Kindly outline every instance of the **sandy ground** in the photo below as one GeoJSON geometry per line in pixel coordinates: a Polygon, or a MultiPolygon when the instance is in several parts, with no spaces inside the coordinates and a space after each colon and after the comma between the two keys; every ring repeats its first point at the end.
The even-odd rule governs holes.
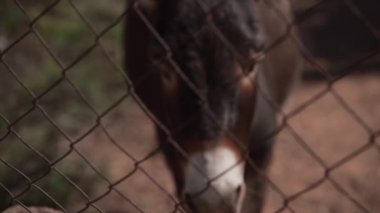
{"type": "MultiPolygon", "coordinates": [[[[287,207],[283,212],[309,212],[313,213],[342,212],[362,212],[360,205],[364,206],[369,212],[380,212],[380,139],[359,154],[344,163],[339,163],[344,158],[367,144],[369,140],[370,131],[378,131],[380,127],[380,75],[372,74],[347,77],[335,83],[332,92],[327,93],[298,113],[288,119],[288,127],[280,131],[268,177],[281,192],[269,185],[264,212],[274,212],[284,207],[284,201],[288,200],[287,207]],[[337,101],[336,95],[342,98],[347,104],[362,120],[369,127],[365,128],[337,101]],[[314,184],[318,184],[314,188],[298,195],[296,194],[314,184]],[[326,179],[326,168],[332,168],[328,174],[326,179]],[[305,150],[312,150],[312,155],[305,150]],[[360,204],[355,204],[354,200],[360,204]]],[[[109,137],[99,128],[78,144],[78,149],[92,162],[97,165],[102,165],[107,174],[106,178],[112,183],[117,183],[109,193],[94,203],[105,212],[140,212],[132,205],[137,205],[141,211],[150,213],[171,212],[175,209],[174,190],[170,175],[160,153],[144,160],[135,167],[135,162],[142,160],[156,147],[154,140],[153,127],[144,114],[132,101],[125,101],[108,115],[102,122],[109,133],[109,137]],[[111,137],[124,151],[116,147],[110,139],[111,137]]],[[[291,112],[316,94],[326,89],[326,84],[320,81],[300,84],[288,101],[284,111],[291,112]]],[[[108,183],[103,181],[97,192],[92,199],[108,191],[108,183]]],[[[89,212],[96,211],[90,207],[89,212]]]]}

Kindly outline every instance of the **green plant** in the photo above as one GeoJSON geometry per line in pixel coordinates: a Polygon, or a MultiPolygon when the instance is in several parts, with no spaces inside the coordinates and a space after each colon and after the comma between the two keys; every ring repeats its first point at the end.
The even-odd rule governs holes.
{"type": "MultiPolygon", "coordinates": [[[[62,155],[62,136],[47,120],[40,110],[35,107],[35,100],[23,86],[25,86],[37,96],[44,94],[38,101],[39,106],[43,108],[65,133],[72,131],[79,131],[86,124],[93,122],[93,114],[86,105],[81,102],[64,76],[71,79],[95,108],[101,112],[125,92],[122,77],[110,73],[111,67],[102,54],[95,51],[64,73],[62,67],[53,59],[32,32],[28,37],[16,44],[11,51],[4,54],[7,64],[12,68],[23,84],[18,83],[4,64],[0,63],[0,114],[4,119],[0,118],[0,159],[16,168],[31,180],[37,180],[33,185],[22,175],[7,165],[0,162],[0,183],[8,189],[15,195],[22,193],[18,200],[27,205],[31,205],[57,207],[55,203],[34,186],[39,186],[62,205],[75,205],[81,195],[68,181],[53,169],[43,158],[53,161],[62,155]],[[24,113],[33,108],[32,112],[11,127],[16,134],[8,132],[8,125],[18,119],[24,113]],[[46,92],[58,79],[64,79],[57,85],[46,92]],[[34,150],[39,152],[43,157],[42,159],[34,150]],[[32,146],[33,151],[26,146],[32,146]]],[[[86,48],[94,42],[94,37],[68,4],[63,2],[58,4],[33,25],[33,29],[39,34],[56,57],[66,65],[86,48]]],[[[89,195],[95,192],[100,179],[81,158],[68,157],[60,161],[59,171],[89,195]]],[[[0,32],[12,41],[13,37],[29,29],[28,19],[14,3],[0,1],[0,32]]],[[[88,3],[88,1],[81,1],[80,5],[86,9],[83,13],[89,14],[90,19],[102,25],[94,28],[101,30],[116,18],[112,4],[103,4],[107,7],[97,8],[98,3],[88,3]],[[97,13],[96,9],[101,9],[102,13],[97,13]]],[[[102,38],[107,50],[116,46],[118,52],[116,61],[120,62],[122,26],[118,25],[107,34],[107,38],[102,38]]],[[[29,1],[20,1],[31,18],[38,16],[51,1],[42,1],[38,3],[33,3],[29,1]]],[[[10,195],[4,188],[0,187],[0,211],[7,207],[12,200],[10,195]]],[[[103,173],[107,172],[104,168],[103,173]]]]}

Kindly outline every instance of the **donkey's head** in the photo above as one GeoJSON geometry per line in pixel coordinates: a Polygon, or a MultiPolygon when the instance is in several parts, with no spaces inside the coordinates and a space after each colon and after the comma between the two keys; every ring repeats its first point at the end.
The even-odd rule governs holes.
{"type": "Polygon", "coordinates": [[[169,129],[171,133],[170,138],[165,134],[161,133],[160,140],[165,147],[164,151],[175,178],[179,197],[186,202],[187,208],[195,212],[223,212],[238,211],[244,195],[244,161],[250,126],[252,122],[254,108],[256,73],[258,66],[256,66],[257,53],[261,47],[261,37],[254,14],[253,0],[233,1],[198,1],[206,3],[209,11],[205,12],[196,0],[169,0],[158,3],[155,23],[155,27],[162,40],[154,38],[149,48],[149,61],[154,61],[148,68],[159,76],[159,90],[162,98],[156,114],[169,129]]]}

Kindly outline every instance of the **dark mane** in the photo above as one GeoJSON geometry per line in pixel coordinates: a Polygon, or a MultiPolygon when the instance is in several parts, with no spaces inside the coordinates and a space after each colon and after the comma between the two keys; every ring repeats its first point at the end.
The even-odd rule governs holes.
{"type": "MultiPolygon", "coordinates": [[[[235,115],[226,113],[227,112],[236,112],[236,100],[236,66],[239,64],[238,57],[249,58],[250,51],[256,51],[262,47],[261,33],[254,15],[255,13],[251,0],[232,1],[218,0],[203,0],[211,10],[206,14],[196,0],[167,0],[160,3],[158,11],[158,19],[156,23],[156,28],[158,32],[169,45],[174,59],[180,68],[191,80],[204,95],[207,99],[207,103],[222,124],[227,126],[233,124],[235,115]],[[206,20],[211,17],[215,25],[234,49],[235,53],[224,43],[215,30],[206,20]]],[[[199,105],[198,96],[185,85],[180,96],[182,114],[194,120],[193,124],[190,124],[192,130],[190,134],[194,135],[197,134],[202,138],[214,138],[218,136],[220,131],[214,124],[206,113],[201,113],[202,107],[199,105]]]]}

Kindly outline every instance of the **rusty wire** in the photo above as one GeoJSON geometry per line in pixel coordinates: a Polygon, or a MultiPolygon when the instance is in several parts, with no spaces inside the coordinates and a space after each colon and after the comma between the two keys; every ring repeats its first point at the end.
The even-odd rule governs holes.
{"type": "MultiPolygon", "coordinates": [[[[182,212],[181,207],[183,200],[178,200],[169,192],[146,170],[140,166],[161,150],[161,147],[156,148],[146,155],[137,159],[114,138],[101,120],[129,97],[133,98],[148,117],[159,129],[163,130],[169,141],[183,157],[188,158],[187,153],[176,142],[171,131],[152,113],[147,108],[135,93],[133,84],[122,67],[116,63],[107,51],[100,39],[122,21],[127,13],[131,10],[135,10],[141,19],[165,51],[165,56],[160,60],[170,64],[173,69],[187,85],[201,99],[206,111],[215,123],[222,129],[222,125],[218,122],[203,95],[181,69],[172,57],[174,50],[165,41],[156,30],[154,26],[139,8],[138,1],[127,9],[102,31],[97,31],[89,20],[76,6],[75,2],[71,0],[56,0],[51,3],[35,17],[31,18],[20,1],[14,0],[14,2],[29,22],[29,28],[0,52],[0,62],[17,83],[26,91],[32,100],[32,106],[14,120],[7,120],[6,115],[0,114],[0,121],[6,124],[7,132],[0,137],[0,143],[12,135],[48,165],[49,169],[37,178],[32,179],[10,163],[0,158],[2,164],[21,175],[28,183],[27,187],[20,192],[14,193],[0,182],[0,188],[6,191],[11,198],[11,205],[18,204],[29,212],[28,207],[18,200],[33,187],[39,191],[55,204],[56,208],[64,212],[69,210],[36,183],[53,172],[65,179],[86,201],[77,212],[84,212],[90,208],[100,212],[105,212],[97,206],[97,202],[107,196],[113,191],[134,207],[137,212],[145,212],[131,198],[115,187],[136,173],[140,171],[171,200],[173,207],[173,212],[182,212]],[[90,46],[71,62],[67,64],[62,61],[36,29],[35,24],[57,5],[61,1],[66,1],[95,38],[90,46]],[[126,93],[104,110],[99,112],[91,103],[74,81],[68,76],[68,72],[99,46],[105,59],[112,65],[113,69],[121,75],[127,86],[126,93]],[[49,56],[59,67],[61,73],[59,79],[51,83],[48,88],[39,94],[35,94],[22,80],[15,70],[5,59],[8,52],[29,35],[34,36],[49,56]],[[59,126],[39,102],[42,98],[61,84],[63,82],[68,83],[78,96],[89,111],[96,117],[96,121],[79,137],[73,138],[62,130],[59,126]],[[110,180],[75,146],[97,129],[100,129],[112,144],[134,163],[134,168],[122,177],[115,181],[110,180]],[[16,131],[15,126],[34,111],[38,111],[59,133],[67,143],[69,150],[65,152],[55,160],[51,161],[33,146],[16,131]],[[91,197],[72,180],[55,166],[72,153],[78,154],[88,167],[108,185],[108,190],[104,191],[95,197],[91,197]]],[[[264,52],[269,52],[286,38],[290,36],[295,40],[302,54],[303,58],[319,71],[327,83],[325,88],[291,111],[286,113],[269,98],[265,97],[272,106],[282,116],[282,120],[277,129],[267,136],[268,139],[275,137],[279,132],[286,130],[294,137],[297,143],[324,169],[324,175],[306,187],[291,195],[287,195],[275,182],[263,172],[258,170],[250,159],[243,159],[259,173],[268,183],[271,188],[281,195],[284,205],[275,212],[287,211],[296,212],[289,204],[327,181],[331,183],[336,190],[363,212],[371,212],[368,208],[351,194],[337,181],[330,175],[334,170],[351,161],[369,149],[376,146],[380,149],[376,141],[380,134],[380,130],[371,128],[339,93],[333,86],[338,81],[351,74],[353,69],[380,54],[380,48],[376,47],[373,51],[365,53],[338,71],[341,75],[333,77],[328,74],[332,72],[321,65],[299,39],[292,36],[290,31],[314,13],[316,9],[330,1],[322,0],[309,8],[300,18],[289,21],[284,19],[288,28],[286,33],[266,48],[264,52]],[[288,121],[319,100],[327,94],[332,95],[339,104],[366,132],[368,136],[366,143],[332,165],[328,165],[307,143],[297,131],[288,121]]],[[[226,47],[241,64],[245,64],[233,46],[213,22],[212,10],[217,10],[218,6],[211,8],[201,0],[195,0],[205,15],[205,24],[209,26],[226,47]]],[[[352,15],[359,19],[375,39],[380,40],[380,31],[355,5],[352,0],[344,0],[343,4],[351,11],[352,15]]],[[[220,177],[223,173],[211,179],[207,177],[207,187],[198,194],[211,187],[211,182],[220,177]]],[[[284,17],[280,10],[266,1],[269,7],[273,9],[278,16],[284,17]]],[[[228,136],[238,144],[241,145],[233,134],[225,130],[228,136]]],[[[194,40],[188,42],[196,42],[196,32],[192,32],[194,40]]],[[[242,150],[248,150],[247,147],[241,146],[242,150]]],[[[229,172],[235,165],[224,172],[229,172]]],[[[140,83],[144,83],[143,78],[140,83]]]]}

